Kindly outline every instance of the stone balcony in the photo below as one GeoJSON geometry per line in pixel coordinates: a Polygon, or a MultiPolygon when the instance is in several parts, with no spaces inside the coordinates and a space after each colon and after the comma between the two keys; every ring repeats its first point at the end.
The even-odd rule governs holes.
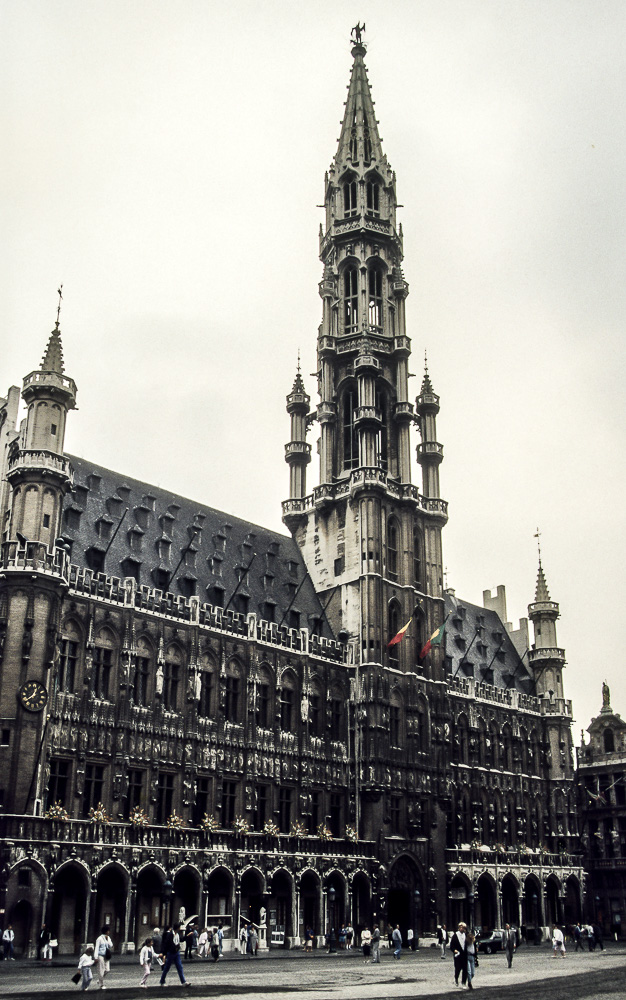
{"type": "Polygon", "coordinates": [[[529,650],[528,655],[529,664],[533,666],[537,665],[546,660],[560,661],[561,663],[565,663],[565,650],[557,647],[541,647],[529,650]]]}
{"type": "Polygon", "coordinates": [[[73,481],[73,469],[70,461],[63,455],[44,449],[32,449],[14,451],[9,460],[7,477],[9,482],[23,472],[34,471],[38,473],[59,475],[71,485],[73,481]]]}
{"type": "Polygon", "coordinates": [[[3,573],[21,572],[40,573],[52,576],[62,581],[67,585],[70,578],[70,562],[68,554],[64,550],[56,548],[51,552],[44,543],[36,541],[28,541],[24,544],[14,541],[3,542],[1,549],[0,568],[3,573]]]}

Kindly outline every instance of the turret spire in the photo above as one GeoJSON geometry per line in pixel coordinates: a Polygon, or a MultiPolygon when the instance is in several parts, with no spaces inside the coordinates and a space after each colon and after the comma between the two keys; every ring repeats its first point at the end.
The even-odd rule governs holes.
{"type": "Polygon", "coordinates": [[[364,60],[366,48],[362,41],[361,34],[365,26],[358,25],[353,29],[354,43],[352,53],[354,59],[342,127],[335,162],[337,166],[349,163],[355,165],[360,162],[367,163],[374,161],[380,162],[383,158],[382,148],[364,60]]]}
{"type": "Polygon", "coordinates": [[[41,365],[41,370],[47,372],[52,372],[62,375],[64,372],[64,368],[61,335],[59,323],[62,297],[62,289],[63,285],[61,284],[58,290],[59,299],[55,327],[50,335],[47,346],[41,365]]]}

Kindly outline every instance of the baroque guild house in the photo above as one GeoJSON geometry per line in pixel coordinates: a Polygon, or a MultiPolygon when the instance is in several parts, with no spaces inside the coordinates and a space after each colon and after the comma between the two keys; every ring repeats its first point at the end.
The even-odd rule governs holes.
{"type": "Polygon", "coordinates": [[[2,406],[5,492],[0,581],[0,795],[0,911],[15,928],[18,951],[32,953],[44,919],[59,941],[59,953],[74,953],[107,920],[117,949],[133,950],[152,927],[183,911],[203,924],[223,923],[233,948],[243,919],[260,924],[262,946],[297,946],[310,925],[319,943],[330,927],[398,924],[421,935],[462,918],[484,929],[508,923],[538,927],[582,916],[583,873],[578,855],[570,705],[564,695],[565,652],[557,645],[558,604],[551,600],[541,562],[529,614],[535,641],[507,626],[503,587],[478,608],[443,587],[442,536],[449,513],[439,487],[443,450],[435,430],[440,401],[426,369],[415,406],[407,391],[411,348],[407,325],[402,228],[397,226],[396,178],[382,149],[360,39],[352,47],[353,64],[338,149],[325,179],[325,225],[320,235],[322,319],[318,334],[318,402],[314,410],[299,370],[287,399],[289,494],[282,511],[288,534],[273,532],[63,452],[66,419],[75,405],[76,385],[65,373],[58,316],[40,368],[26,376],[21,392],[27,415],[18,428],[15,388],[2,406]],[[319,484],[307,493],[308,430],[319,426],[319,484]],[[412,480],[411,425],[419,430],[420,487],[412,480]],[[445,622],[444,642],[419,655],[432,633],[445,622]],[[402,643],[387,645],[411,618],[402,643]]]}

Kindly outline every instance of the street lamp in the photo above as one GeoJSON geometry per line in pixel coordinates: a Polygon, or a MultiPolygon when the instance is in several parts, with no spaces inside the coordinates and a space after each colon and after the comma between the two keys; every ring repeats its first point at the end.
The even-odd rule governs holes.
{"type": "Polygon", "coordinates": [[[169,924],[170,918],[170,908],[173,889],[172,882],[167,878],[163,884],[161,893],[162,911],[162,925],[165,930],[169,924]]]}
{"type": "Polygon", "coordinates": [[[336,890],[334,886],[331,886],[328,891],[328,907],[329,911],[328,916],[329,921],[328,942],[328,950],[329,954],[333,954],[336,952],[335,943],[335,910],[336,890]]]}
{"type": "Polygon", "coordinates": [[[469,918],[470,930],[473,934],[474,930],[474,908],[475,894],[472,888],[468,893],[469,913],[469,918]]]}
{"type": "Polygon", "coordinates": [[[420,890],[417,886],[414,891],[415,911],[415,937],[413,941],[413,950],[419,946],[420,926],[421,898],[421,894],[420,890]]]}

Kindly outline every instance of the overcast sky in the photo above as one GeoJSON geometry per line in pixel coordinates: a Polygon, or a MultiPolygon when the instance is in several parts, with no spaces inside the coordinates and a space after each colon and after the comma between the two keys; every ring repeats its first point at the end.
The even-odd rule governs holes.
{"type": "Polygon", "coordinates": [[[1,219],[0,316],[3,361],[0,394],[39,364],[56,312],[56,288],[63,281],[62,329],[67,373],[77,381],[79,411],[70,417],[65,450],[263,525],[280,529],[280,502],[288,496],[286,395],[292,386],[299,347],[307,388],[315,401],[316,335],[320,318],[318,241],[324,174],[334,154],[351,66],[350,28],[366,21],[367,63],[385,152],[396,172],[404,239],[414,396],[420,388],[424,349],[441,405],[437,436],[443,444],[442,493],[451,505],[443,542],[448,583],[461,599],[481,604],[483,589],[506,584],[510,618],[515,624],[533,598],[537,569],[536,528],[540,526],[543,562],[552,598],[560,603],[559,642],[567,650],[566,694],[574,700],[575,738],[601,708],[601,680],[609,682],[614,709],[626,717],[626,669],[618,649],[626,604],[624,557],[625,302],[624,298],[626,3],[615,0],[458,0],[267,2],[172,0],[2,1],[0,32],[1,219]]]}

